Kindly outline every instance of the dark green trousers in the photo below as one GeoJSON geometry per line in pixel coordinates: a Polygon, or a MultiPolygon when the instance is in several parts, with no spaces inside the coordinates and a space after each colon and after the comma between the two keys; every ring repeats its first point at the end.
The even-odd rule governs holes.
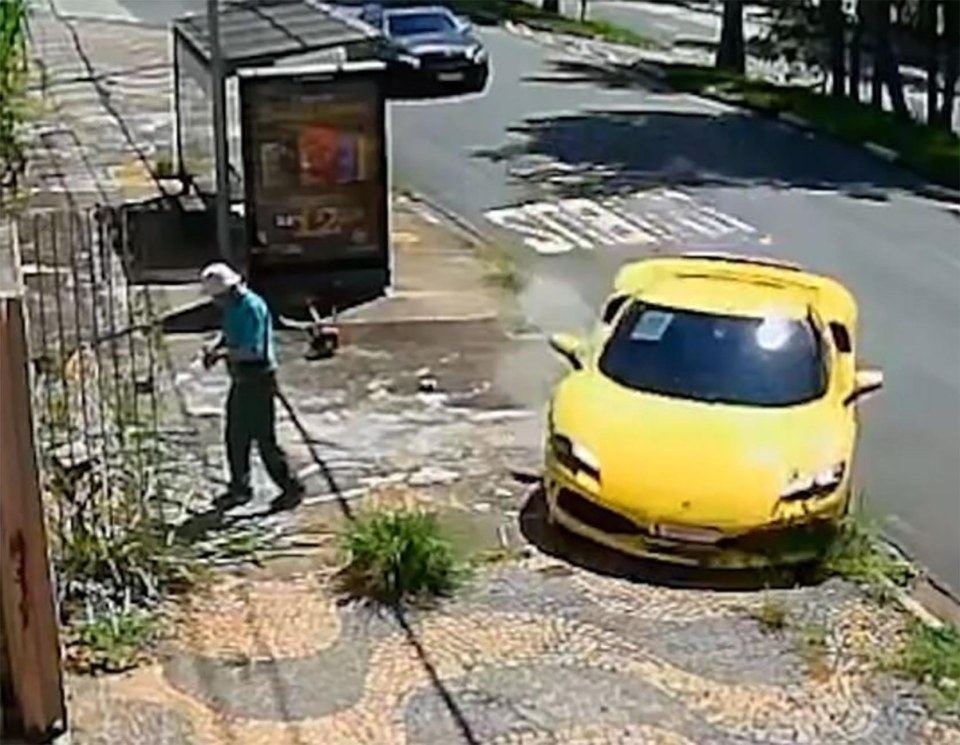
{"type": "Polygon", "coordinates": [[[277,384],[273,373],[261,373],[233,375],[227,403],[226,443],[230,475],[230,492],[238,496],[248,496],[252,493],[250,477],[251,468],[250,457],[252,446],[256,443],[262,460],[268,473],[277,486],[287,491],[297,485],[286,455],[277,442],[275,426],[277,384]]]}

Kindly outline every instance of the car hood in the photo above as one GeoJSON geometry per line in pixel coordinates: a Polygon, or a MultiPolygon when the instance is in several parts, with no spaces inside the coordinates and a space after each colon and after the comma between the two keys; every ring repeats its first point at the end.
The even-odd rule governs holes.
{"type": "Polygon", "coordinates": [[[403,37],[394,37],[394,42],[409,53],[418,54],[447,51],[464,52],[479,45],[476,40],[458,34],[442,33],[429,33],[403,37]]]}
{"type": "Polygon", "coordinates": [[[604,500],[644,522],[671,521],[727,528],[749,528],[775,520],[783,488],[794,475],[818,472],[842,460],[849,463],[854,435],[854,421],[845,409],[827,398],[794,407],[751,407],[704,403],[643,393],[626,389],[594,371],[571,374],[557,389],[552,407],[555,430],[570,437],[599,459],[604,500]]]}

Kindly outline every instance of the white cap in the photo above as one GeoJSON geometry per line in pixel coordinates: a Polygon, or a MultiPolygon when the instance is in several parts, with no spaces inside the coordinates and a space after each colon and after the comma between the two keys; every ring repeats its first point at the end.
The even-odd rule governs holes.
{"type": "Polygon", "coordinates": [[[223,294],[242,283],[242,277],[226,263],[218,262],[209,265],[201,271],[201,282],[205,293],[211,297],[215,297],[223,294]]]}

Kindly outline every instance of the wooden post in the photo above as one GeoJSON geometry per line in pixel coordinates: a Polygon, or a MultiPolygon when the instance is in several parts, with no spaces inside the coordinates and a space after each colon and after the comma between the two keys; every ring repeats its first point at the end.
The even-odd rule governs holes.
{"type": "Polygon", "coordinates": [[[65,729],[66,719],[61,672],[60,647],[34,441],[23,294],[16,277],[15,251],[4,251],[4,235],[0,235],[0,645],[3,649],[0,675],[7,676],[2,685],[9,699],[4,725],[11,731],[0,732],[0,739],[18,737],[42,744],[65,729]]]}

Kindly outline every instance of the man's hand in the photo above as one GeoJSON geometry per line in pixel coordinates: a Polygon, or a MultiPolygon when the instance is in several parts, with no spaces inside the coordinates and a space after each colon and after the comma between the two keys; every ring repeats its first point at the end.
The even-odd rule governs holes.
{"type": "Polygon", "coordinates": [[[210,369],[218,362],[226,356],[226,350],[221,347],[214,346],[204,348],[203,353],[203,365],[206,370],[210,369]]]}

